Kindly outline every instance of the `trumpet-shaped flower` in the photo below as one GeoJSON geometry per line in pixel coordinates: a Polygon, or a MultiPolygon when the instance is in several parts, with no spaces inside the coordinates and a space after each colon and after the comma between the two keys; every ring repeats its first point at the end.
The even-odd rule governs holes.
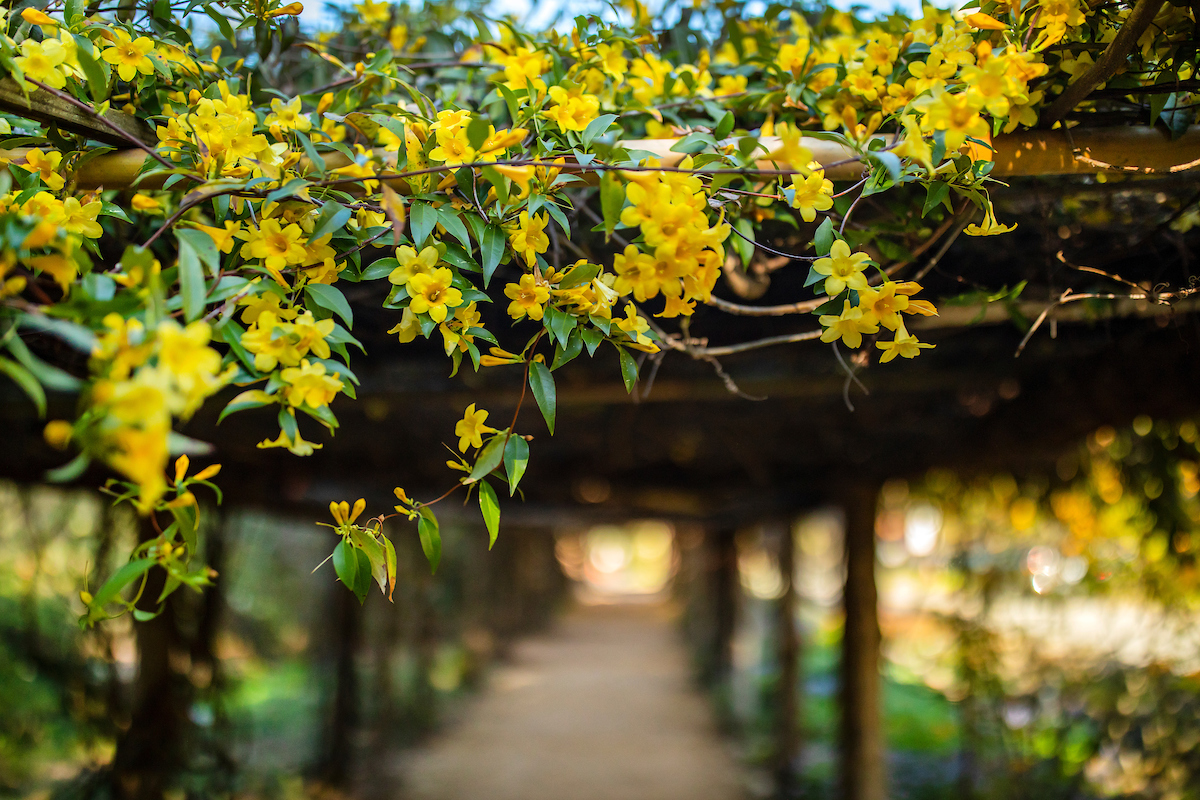
{"type": "Polygon", "coordinates": [[[812,270],[819,274],[828,276],[824,284],[825,293],[833,298],[847,288],[862,290],[868,287],[866,276],[862,273],[870,256],[861,252],[852,254],[848,245],[845,241],[839,239],[833,242],[829,256],[817,260],[813,265],[812,270]]]}
{"type": "Polygon", "coordinates": [[[490,412],[483,410],[476,410],[476,406],[474,402],[465,409],[463,418],[456,423],[455,435],[459,437],[458,446],[459,450],[465,453],[471,447],[479,448],[483,445],[482,438],[483,434],[492,432],[496,430],[484,424],[490,412]]]}

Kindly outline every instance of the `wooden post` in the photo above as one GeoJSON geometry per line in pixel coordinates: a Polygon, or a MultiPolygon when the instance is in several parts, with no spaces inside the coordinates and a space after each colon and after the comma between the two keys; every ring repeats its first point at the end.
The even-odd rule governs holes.
{"type": "Polygon", "coordinates": [[[776,704],[776,748],[774,769],[777,797],[783,800],[796,796],[797,757],[800,752],[799,716],[802,697],[799,689],[801,641],[795,622],[796,594],[794,582],[795,557],[794,534],[789,518],[778,523],[778,553],[780,574],[783,582],[783,592],[777,603],[778,681],[776,704]]]}
{"type": "Polygon", "coordinates": [[[707,661],[704,671],[705,682],[713,687],[727,686],[732,674],[732,645],[735,632],[738,584],[735,530],[731,527],[723,527],[712,531],[706,536],[709,556],[708,562],[713,626],[707,661]]]}
{"type": "Polygon", "coordinates": [[[841,666],[840,775],[842,800],[886,800],[885,754],[881,721],[880,637],[875,576],[875,525],[878,485],[868,480],[852,485],[844,497],[845,525],[845,544],[847,571],[843,600],[845,619],[841,666]]]}
{"type": "Polygon", "coordinates": [[[354,753],[353,738],[358,726],[359,696],[356,666],[356,655],[361,639],[362,611],[358,598],[340,583],[333,587],[333,604],[334,688],[325,725],[324,741],[318,775],[329,786],[343,788],[348,785],[352,772],[354,753]]]}

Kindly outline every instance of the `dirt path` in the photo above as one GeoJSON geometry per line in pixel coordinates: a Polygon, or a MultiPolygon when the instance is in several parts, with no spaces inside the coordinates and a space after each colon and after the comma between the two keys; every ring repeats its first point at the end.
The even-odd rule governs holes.
{"type": "Polygon", "coordinates": [[[689,687],[685,661],[671,622],[659,606],[584,607],[571,612],[548,634],[519,643],[509,664],[495,672],[486,690],[466,709],[461,721],[407,758],[404,800],[740,800],[739,768],[718,737],[706,701],[689,687]]]}

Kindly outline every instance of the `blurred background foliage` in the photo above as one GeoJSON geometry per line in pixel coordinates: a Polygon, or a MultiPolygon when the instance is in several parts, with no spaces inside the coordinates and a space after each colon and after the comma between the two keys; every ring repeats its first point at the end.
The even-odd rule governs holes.
{"type": "MultiPolygon", "coordinates": [[[[1200,542],[1200,434],[1194,421],[1169,422],[1140,417],[1128,429],[1101,428],[1044,474],[959,474],[941,471],[885,484],[878,502],[877,567],[885,660],[884,715],[892,789],[895,797],[1062,797],[1195,798],[1200,786],[1200,649],[1196,628],[1196,550],[1200,542]]],[[[170,672],[187,690],[177,695],[187,719],[174,729],[184,754],[168,775],[168,796],[296,796],[355,786],[356,768],[369,764],[368,796],[389,794],[402,769],[397,754],[447,717],[513,637],[548,620],[572,582],[585,598],[672,595],[702,674],[711,599],[700,576],[702,536],[688,523],[645,522],[580,530],[516,529],[489,554],[481,531],[447,524],[447,560],[436,578],[429,575],[414,537],[397,537],[401,574],[394,608],[373,596],[361,611],[337,590],[329,570],[309,572],[329,548],[325,529],[275,513],[225,509],[205,540],[222,579],[204,596],[181,592],[173,602],[170,672]]],[[[77,624],[80,585],[101,580],[138,531],[136,519],[89,493],[3,484],[0,496],[0,794],[13,797],[111,797],[118,744],[127,733],[138,680],[139,638],[150,631],[124,618],[84,632],[77,624]]],[[[816,510],[795,521],[797,616],[804,630],[801,678],[805,747],[796,764],[811,797],[832,797],[843,572],[842,523],[838,512],[816,510]]],[[[760,526],[736,533],[738,601],[730,680],[709,685],[750,766],[768,758],[777,673],[772,614],[783,585],[770,529],[760,526]]]]}

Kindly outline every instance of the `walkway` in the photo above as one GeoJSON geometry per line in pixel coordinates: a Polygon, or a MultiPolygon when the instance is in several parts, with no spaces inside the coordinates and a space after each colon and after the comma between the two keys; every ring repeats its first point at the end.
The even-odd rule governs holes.
{"type": "Polygon", "coordinates": [[[405,767],[407,800],[740,800],[739,767],[718,738],[706,701],[689,687],[687,668],[672,623],[658,606],[581,607],[567,615],[550,633],[519,643],[509,664],[495,671],[486,691],[465,710],[462,720],[413,754],[405,767]]]}

